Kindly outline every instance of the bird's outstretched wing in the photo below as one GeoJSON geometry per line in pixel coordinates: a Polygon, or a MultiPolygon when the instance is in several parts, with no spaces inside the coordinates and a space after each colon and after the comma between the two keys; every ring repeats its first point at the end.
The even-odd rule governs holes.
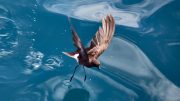
{"type": "Polygon", "coordinates": [[[74,44],[77,48],[79,51],[84,49],[84,48],[79,37],[76,32],[74,28],[73,27],[71,28],[73,40],[74,44]]]}
{"type": "Polygon", "coordinates": [[[75,29],[72,24],[70,18],[68,18],[69,22],[71,26],[70,26],[72,34],[73,40],[75,47],[77,47],[77,51],[74,53],[78,53],[80,57],[84,58],[85,59],[89,58],[87,56],[87,54],[83,45],[81,42],[81,41],[78,35],[75,30],[75,29]]]}
{"type": "Polygon", "coordinates": [[[79,37],[76,32],[74,26],[72,24],[70,17],[68,17],[68,20],[70,25],[70,29],[72,33],[72,36],[75,47],[77,47],[77,50],[82,50],[84,48],[79,37]]]}
{"type": "Polygon", "coordinates": [[[99,29],[96,33],[94,37],[92,39],[90,45],[90,47],[86,48],[87,53],[89,57],[93,57],[97,59],[103,52],[104,52],[105,48],[106,50],[114,34],[115,28],[115,22],[113,17],[111,16],[113,15],[109,15],[107,16],[105,17],[107,18],[102,19],[102,27],[99,27],[99,29]]]}

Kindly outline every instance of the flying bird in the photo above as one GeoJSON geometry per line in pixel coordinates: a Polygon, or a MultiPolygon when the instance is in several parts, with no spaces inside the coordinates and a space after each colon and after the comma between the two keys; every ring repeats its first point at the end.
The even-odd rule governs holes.
{"type": "Polygon", "coordinates": [[[77,49],[76,51],[72,52],[62,52],[66,55],[77,60],[78,64],[75,68],[73,74],[70,79],[70,83],[74,76],[76,69],[82,64],[85,74],[84,82],[86,79],[86,72],[84,67],[90,68],[95,67],[97,67],[99,70],[100,65],[100,61],[98,61],[98,58],[108,47],[114,34],[115,28],[115,22],[113,17],[111,16],[113,15],[107,15],[106,17],[102,19],[102,27],[100,26],[95,35],[92,39],[89,47],[84,47],[84,46],[81,41],[79,37],[71,23],[70,18],[69,19],[69,23],[71,24],[71,28],[73,40],[74,44],[77,49]]]}

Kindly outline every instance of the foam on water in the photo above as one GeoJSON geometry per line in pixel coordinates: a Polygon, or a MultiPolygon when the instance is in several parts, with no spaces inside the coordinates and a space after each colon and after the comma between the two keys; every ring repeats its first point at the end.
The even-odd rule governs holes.
{"type": "Polygon", "coordinates": [[[112,14],[115,18],[116,22],[116,24],[130,27],[139,28],[141,24],[141,20],[145,17],[147,17],[151,15],[158,10],[158,9],[172,1],[173,0],[146,0],[142,2],[135,4],[126,6],[121,0],[82,0],[84,1],[75,0],[71,1],[67,0],[36,0],[41,3],[42,3],[43,7],[49,11],[61,14],[72,17],[78,19],[82,20],[97,21],[101,20],[102,18],[103,17],[108,14],[112,14]]]}

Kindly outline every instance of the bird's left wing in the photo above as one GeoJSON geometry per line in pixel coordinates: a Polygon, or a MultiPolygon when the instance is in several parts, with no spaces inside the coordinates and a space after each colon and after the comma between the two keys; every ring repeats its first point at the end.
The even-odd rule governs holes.
{"type": "Polygon", "coordinates": [[[76,33],[75,29],[72,25],[71,20],[70,22],[70,18],[68,18],[70,24],[71,24],[70,28],[71,26],[71,30],[74,44],[77,48],[77,51],[75,52],[79,53],[79,56],[81,56],[85,59],[89,58],[87,56],[87,54],[83,45],[77,33],[76,33]]]}
{"type": "Polygon", "coordinates": [[[75,30],[72,26],[71,28],[72,34],[74,44],[77,48],[79,50],[83,50],[84,48],[83,44],[82,44],[80,39],[75,30]]]}

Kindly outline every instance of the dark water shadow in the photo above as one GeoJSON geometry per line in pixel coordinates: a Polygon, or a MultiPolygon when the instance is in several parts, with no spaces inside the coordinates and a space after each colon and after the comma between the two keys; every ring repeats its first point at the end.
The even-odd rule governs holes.
{"type": "Polygon", "coordinates": [[[75,100],[82,101],[89,101],[90,96],[89,92],[84,89],[76,88],[74,89],[73,89],[67,92],[63,100],[64,101],[77,101],[75,100]]]}

